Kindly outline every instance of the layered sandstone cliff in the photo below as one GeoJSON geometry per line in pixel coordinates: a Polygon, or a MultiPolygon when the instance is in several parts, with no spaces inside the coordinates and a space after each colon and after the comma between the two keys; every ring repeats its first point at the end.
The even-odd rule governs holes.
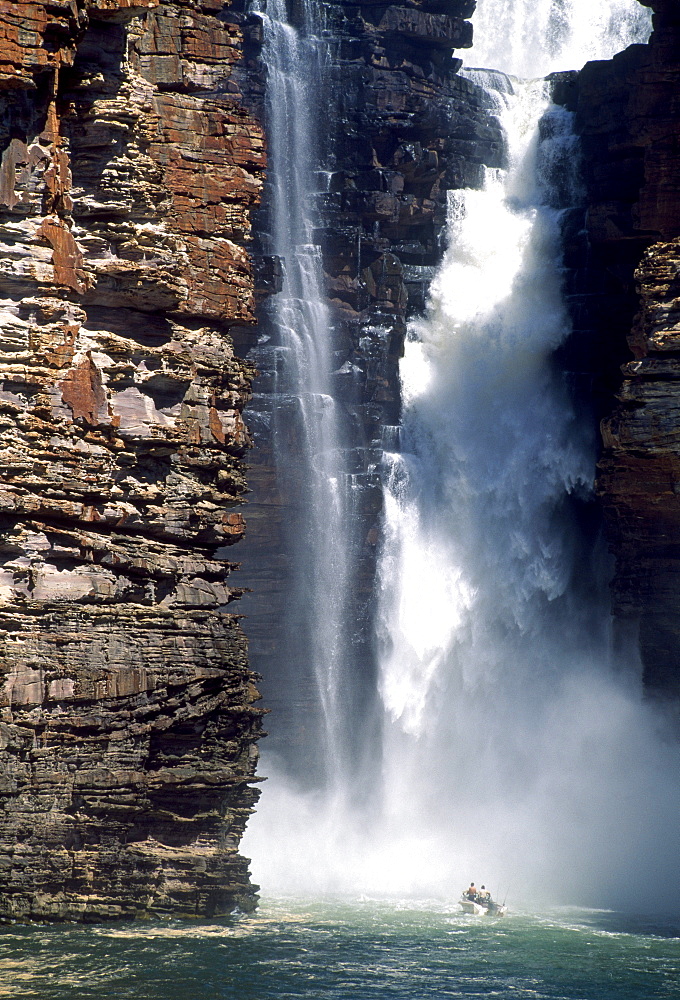
{"type": "Polygon", "coordinates": [[[603,452],[598,481],[608,535],[616,560],[614,595],[617,615],[640,624],[640,642],[646,679],[651,691],[680,692],[680,438],[677,430],[680,413],[680,330],[678,308],[680,295],[680,10],[675,0],[651,0],[646,4],[654,8],[654,32],[648,46],[635,45],[609,62],[591,63],[579,74],[574,104],[583,145],[587,205],[587,245],[572,249],[576,335],[582,347],[582,367],[595,373],[601,390],[603,452]],[[608,394],[613,391],[617,399],[613,407],[608,394]],[[623,365],[623,383],[617,366],[623,365]]]}
{"type": "Polygon", "coordinates": [[[253,280],[246,245],[261,183],[263,139],[260,127],[243,106],[237,81],[242,32],[223,0],[51,0],[18,4],[0,0],[0,317],[0,670],[2,674],[0,737],[0,919],[112,919],[151,912],[209,914],[253,905],[253,888],[237,845],[257,794],[252,786],[261,716],[238,615],[232,614],[231,545],[243,535],[244,454],[249,440],[240,414],[249,394],[251,369],[232,354],[229,329],[253,323],[253,280]]]}

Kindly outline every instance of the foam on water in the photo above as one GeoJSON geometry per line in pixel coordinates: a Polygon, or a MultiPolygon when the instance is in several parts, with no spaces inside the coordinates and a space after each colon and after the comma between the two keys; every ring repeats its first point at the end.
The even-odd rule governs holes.
{"type": "Polygon", "coordinates": [[[457,996],[511,997],[517,1000],[553,997],[573,1000],[669,1000],[676,995],[680,956],[677,923],[645,924],[632,928],[620,917],[588,913],[517,914],[505,920],[493,921],[456,914],[435,901],[398,899],[387,903],[367,897],[347,903],[331,900],[268,899],[257,915],[212,925],[152,925],[146,928],[47,927],[37,935],[35,928],[4,928],[0,996],[13,1000],[69,1000],[73,998],[129,1000],[233,1000],[301,997],[322,1000],[426,1000],[457,996]]]}

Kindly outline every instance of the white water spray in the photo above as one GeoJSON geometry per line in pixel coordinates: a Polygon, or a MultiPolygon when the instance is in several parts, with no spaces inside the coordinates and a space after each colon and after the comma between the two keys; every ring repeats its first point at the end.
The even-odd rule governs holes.
{"type": "MultiPolygon", "coordinates": [[[[484,189],[451,195],[448,253],[431,291],[427,315],[412,326],[402,370],[404,405],[403,451],[386,456],[385,522],[380,570],[381,722],[382,772],[371,776],[374,810],[353,810],[346,798],[319,792],[305,796],[278,778],[267,789],[243,847],[254,855],[254,875],[270,891],[330,891],[457,896],[464,883],[500,879],[512,897],[645,907],[643,892],[652,881],[668,906],[675,891],[678,749],[658,738],[659,719],[642,702],[635,654],[623,657],[613,642],[601,552],[580,539],[576,510],[593,486],[594,440],[574,415],[565,387],[550,365],[550,355],[570,331],[561,295],[560,206],[547,179],[557,170],[567,191],[577,178],[563,176],[576,155],[567,112],[551,108],[544,84],[515,82],[495,97],[508,142],[508,170],[488,172],[484,189]]],[[[477,42],[471,60],[534,78],[555,69],[572,68],[648,36],[650,20],[633,0],[558,0],[539,2],[480,0],[475,25],[477,42]]]]}
{"type": "Polygon", "coordinates": [[[479,0],[474,17],[474,46],[464,59],[467,65],[490,67],[527,79],[543,77],[554,71],[580,69],[588,60],[609,58],[632,43],[648,41],[651,31],[651,13],[634,0],[479,0]]]}
{"type": "Polygon", "coordinates": [[[563,190],[575,187],[567,174],[576,152],[568,113],[550,106],[544,84],[514,81],[514,94],[497,94],[510,156],[508,171],[489,171],[483,191],[457,192],[451,199],[448,254],[433,287],[427,316],[412,327],[402,370],[405,452],[389,456],[382,576],[383,651],[381,688],[389,719],[385,737],[385,815],[393,818],[391,831],[423,824],[435,873],[488,880],[490,869],[511,884],[516,898],[557,898],[632,906],[649,880],[672,881],[672,853],[649,853],[657,837],[670,843],[678,797],[663,747],[658,743],[653,712],[642,707],[636,656],[615,651],[599,553],[583,548],[571,499],[587,496],[594,473],[594,442],[576,418],[562,380],[551,368],[550,355],[570,331],[561,295],[559,209],[546,179],[559,169],[563,190]]]}

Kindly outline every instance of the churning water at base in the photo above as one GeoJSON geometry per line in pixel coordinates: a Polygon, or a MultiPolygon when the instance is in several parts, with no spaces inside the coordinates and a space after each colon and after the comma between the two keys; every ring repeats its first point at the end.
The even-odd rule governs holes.
{"type": "Polygon", "coordinates": [[[175,923],[91,928],[4,929],[1,936],[0,997],[9,1000],[204,1000],[438,1000],[457,997],[494,997],[510,1000],[670,1000],[676,997],[680,960],[680,924],[661,921],[636,921],[613,913],[564,910],[512,917],[497,922],[456,915],[427,899],[417,905],[396,899],[389,905],[366,899],[352,903],[269,901],[256,916],[200,926],[175,923]]]}
{"type": "MultiPolygon", "coordinates": [[[[567,112],[551,107],[543,83],[507,79],[496,93],[499,75],[467,71],[495,102],[508,140],[508,169],[488,172],[484,190],[453,193],[450,200],[449,251],[432,288],[427,314],[411,328],[402,370],[404,404],[403,451],[385,456],[385,507],[377,629],[381,652],[380,694],[384,711],[373,733],[380,765],[349,782],[305,794],[279,774],[269,783],[243,843],[265,892],[338,893],[453,898],[472,878],[510,895],[511,902],[558,900],[647,911],[678,907],[678,745],[663,734],[663,721],[642,699],[636,655],[612,632],[606,587],[607,559],[601,543],[583,531],[594,474],[595,442],[592,429],[575,413],[565,385],[551,364],[551,355],[568,334],[569,324],[561,293],[560,218],[576,196],[576,149],[567,112]]],[[[649,18],[633,0],[556,0],[531,4],[480,0],[474,28],[488,39],[473,50],[474,63],[498,58],[502,69],[531,76],[611,52],[649,34],[649,18]],[[518,24],[533,25],[525,61],[519,41],[518,24]]]]}

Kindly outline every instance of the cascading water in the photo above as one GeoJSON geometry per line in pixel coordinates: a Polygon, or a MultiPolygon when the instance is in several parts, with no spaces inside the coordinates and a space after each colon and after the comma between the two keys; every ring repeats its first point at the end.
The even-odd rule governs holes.
{"type": "Polygon", "coordinates": [[[285,0],[267,0],[260,12],[264,31],[263,59],[267,67],[267,127],[270,170],[270,252],[281,260],[282,288],[266,304],[275,379],[273,417],[273,439],[280,490],[299,512],[287,545],[295,554],[289,598],[289,624],[288,655],[306,663],[313,707],[306,705],[304,725],[313,731],[306,741],[315,748],[315,761],[307,760],[307,774],[326,788],[338,784],[348,765],[345,746],[350,725],[341,674],[348,655],[343,642],[350,553],[350,499],[342,449],[341,414],[330,387],[333,367],[331,321],[324,293],[321,251],[319,244],[318,175],[322,141],[317,128],[325,89],[329,47],[322,37],[324,6],[311,0],[295,4],[296,28],[289,24],[285,0]]]}
{"type": "Polygon", "coordinates": [[[479,0],[474,20],[474,47],[465,60],[468,65],[491,67],[527,79],[543,77],[555,71],[580,69],[588,60],[609,58],[632,43],[647,41],[650,33],[650,13],[633,0],[479,0]]]}
{"type": "Polygon", "coordinates": [[[479,0],[475,22],[476,44],[469,61],[530,79],[467,70],[495,104],[507,138],[507,169],[487,172],[485,188],[450,195],[449,250],[432,287],[427,314],[411,327],[402,369],[404,408],[402,452],[385,456],[385,517],[379,576],[380,694],[385,714],[373,738],[381,743],[381,771],[363,776],[372,790],[373,810],[352,810],[348,798],[322,792],[306,797],[277,778],[268,789],[244,845],[254,856],[256,876],[269,888],[454,895],[471,878],[500,878],[513,894],[632,905],[648,882],[672,884],[672,855],[656,855],[650,845],[672,827],[679,800],[671,777],[678,752],[657,738],[658,721],[641,700],[635,655],[623,655],[612,635],[606,585],[606,558],[578,526],[594,478],[594,435],[575,415],[566,387],[551,365],[551,355],[570,329],[561,294],[560,218],[576,191],[576,148],[567,112],[551,106],[546,85],[536,77],[610,54],[649,35],[649,16],[634,0],[479,0]]]}

